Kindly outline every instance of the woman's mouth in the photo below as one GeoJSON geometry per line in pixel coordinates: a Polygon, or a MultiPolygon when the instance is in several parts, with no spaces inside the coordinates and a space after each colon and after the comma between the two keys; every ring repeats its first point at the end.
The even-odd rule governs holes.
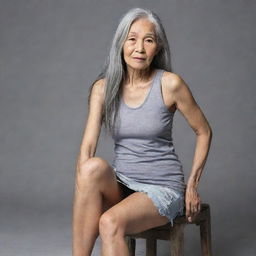
{"type": "Polygon", "coordinates": [[[146,59],[142,58],[134,57],[133,59],[141,61],[144,61],[146,59]]]}

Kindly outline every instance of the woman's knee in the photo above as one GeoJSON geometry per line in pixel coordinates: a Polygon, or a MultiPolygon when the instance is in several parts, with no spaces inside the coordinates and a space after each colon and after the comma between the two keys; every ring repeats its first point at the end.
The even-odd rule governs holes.
{"type": "Polygon", "coordinates": [[[111,213],[107,212],[106,212],[102,214],[99,221],[99,232],[101,236],[102,239],[107,239],[108,237],[110,238],[119,235],[123,235],[124,233],[124,228],[122,224],[117,216],[111,213]]]}
{"type": "Polygon", "coordinates": [[[107,163],[105,160],[99,157],[92,157],[81,163],[79,165],[79,177],[81,178],[85,178],[90,177],[90,178],[99,176],[99,174],[105,170],[108,164],[107,163]]]}

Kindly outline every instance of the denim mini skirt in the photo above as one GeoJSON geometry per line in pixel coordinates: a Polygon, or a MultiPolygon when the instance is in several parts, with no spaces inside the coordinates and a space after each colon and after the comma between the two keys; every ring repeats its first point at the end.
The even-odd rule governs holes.
{"type": "Polygon", "coordinates": [[[184,215],[185,207],[184,195],[178,192],[173,189],[159,185],[148,184],[137,182],[130,178],[120,173],[116,172],[116,168],[113,168],[115,172],[116,176],[118,182],[123,184],[131,190],[139,192],[143,192],[146,193],[158,210],[159,214],[168,218],[173,228],[173,221],[175,217],[184,215]]]}

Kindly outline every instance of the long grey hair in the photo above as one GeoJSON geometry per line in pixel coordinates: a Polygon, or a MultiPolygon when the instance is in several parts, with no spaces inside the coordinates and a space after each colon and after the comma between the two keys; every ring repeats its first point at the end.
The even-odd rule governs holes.
{"type": "Polygon", "coordinates": [[[92,88],[95,82],[103,78],[104,78],[104,106],[102,115],[102,119],[106,131],[112,134],[114,131],[114,127],[116,120],[116,118],[119,108],[121,86],[127,71],[123,56],[123,44],[127,37],[131,25],[135,21],[141,18],[146,18],[155,25],[155,29],[158,51],[151,63],[151,68],[156,68],[163,69],[167,71],[171,71],[170,51],[168,41],[160,18],[151,10],[140,8],[133,8],[121,17],[112,42],[108,56],[104,63],[100,73],[92,84],[89,89],[88,104],[90,108],[90,99],[92,88]]]}

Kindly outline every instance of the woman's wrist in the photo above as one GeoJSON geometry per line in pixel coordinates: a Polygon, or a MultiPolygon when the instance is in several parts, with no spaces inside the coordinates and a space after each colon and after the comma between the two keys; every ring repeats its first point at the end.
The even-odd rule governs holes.
{"type": "Polygon", "coordinates": [[[197,189],[198,185],[198,183],[196,181],[190,180],[187,182],[187,184],[186,188],[189,189],[197,189]]]}

